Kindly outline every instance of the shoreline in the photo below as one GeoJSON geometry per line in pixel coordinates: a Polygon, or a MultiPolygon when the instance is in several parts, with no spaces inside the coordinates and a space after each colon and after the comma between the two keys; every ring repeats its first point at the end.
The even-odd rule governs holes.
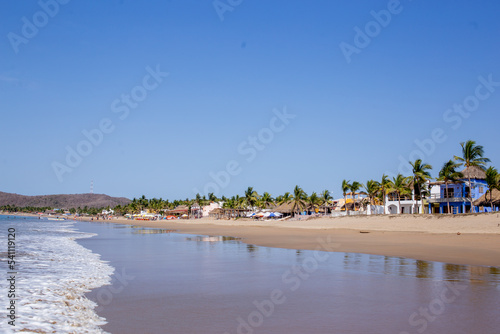
{"type": "MultiPolygon", "coordinates": [[[[496,213],[484,214],[456,215],[451,216],[443,215],[397,215],[375,216],[357,216],[330,218],[326,217],[317,219],[297,221],[254,221],[246,219],[230,220],[218,220],[210,218],[191,220],[174,220],[144,221],[116,218],[109,220],[93,220],[94,223],[104,222],[152,228],[170,229],[183,234],[218,236],[228,236],[238,238],[244,243],[259,246],[277,248],[309,250],[318,250],[410,258],[412,259],[466,265],[493,266],[500,267],[500,215],[496,213]]],[[[70,218],[80,221],[90,221],[91,217],[70,218]]],[[[18,215],[25,216],[29,214],[18,215]]]]}
{"type": "Polygon", "coordinates": [[[193,220],[176,220],[144,221],[121,219],[106,220],[101,222],[106,222],[152,228],[170,229],[183,234],[239,237],[243,243],[266,247],[307,250],[317,250],[352,253],[357,253],[407,258],[464,265],[471,265],[500,267],[500,219],[496,214],[484,215],[455,217],[415,216],[385,216],[363,217],[323,218],[306,221],[284,221],[280,222],[235,220],[216,220],[208,218],[193,220]]]}

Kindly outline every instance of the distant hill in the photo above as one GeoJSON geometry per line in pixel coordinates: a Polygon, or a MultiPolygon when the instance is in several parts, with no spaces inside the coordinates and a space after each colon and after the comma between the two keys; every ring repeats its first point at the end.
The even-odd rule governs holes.
{"type": "Polygon", "coordinates": [[[131,202],[129,199],[121,197],[113,197],[103,194],[93,194],[89,193],[85,194],[69,194],[51,195],[27,196],[10,193],[0,192],[0,206],[6,205],[10,205],[18,207],[24,207],[28,206],[37,207],[49,207],[61,209],[82,208],[86,206],[90,208],[92,207],[96,208],[107,207],[107,206],[114,207],[118,205],[126,205],[131,202]]]}

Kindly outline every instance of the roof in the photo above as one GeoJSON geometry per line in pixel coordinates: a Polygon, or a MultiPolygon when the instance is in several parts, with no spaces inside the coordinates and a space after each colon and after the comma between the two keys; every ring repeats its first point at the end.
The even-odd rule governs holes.
{"type": "Polygon", "coordinates": [[[463,179],[482,179],[482,180],[486,179],[486,174],[484,170],[480,167],[476,166],[471,166],[467,168],[466,168],[462,171],[463,177],[463,179]]]}
{"type": "Polygon", "coordinates": [[[291,213],[292,211],[293,205],[291,201],[282,204],[278,206],[274,209],[275,212],[286,213],[291,213]]]}
{"type": "Polygon", "coordinates": [[[188,206],[184,205],[180,205],[175,208],[176,209],[170,210],[166,210],[164,211],[170,214],[177,213],[185,213],[189,211],[189,210],[188,206]]]}
{"type": "MultiPolygon", "coordinates": [[[[490,191],[488,191],[478,199],[472,203],[476,206],[482,206],[486,204],[489,205],[490,203],[490,191]]],[[[492,201],[494,205],[500,205],[500,192],[497,188],[492,190],[491,195],[492,201]]]]}
{"type": "Polygon", "coordinates": [[[212,210],[208,213],[211,215],[215,214],[219,214],[223,212],[224,210],[221,208],[216,208],[212,210]]]}

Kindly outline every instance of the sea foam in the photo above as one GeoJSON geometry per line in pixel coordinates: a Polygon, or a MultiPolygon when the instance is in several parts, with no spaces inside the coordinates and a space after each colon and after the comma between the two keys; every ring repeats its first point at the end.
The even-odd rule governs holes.
{"type": "MultiPolygon", "coordinates": [[[[9,227],[16,227],[16,317],[15,326],[8,325],[6,307],[2,306],[0,312],[2,319],[0,323],[0,332],[5,333],[23,332],[28,333],[105,333],[99,326],[106,324],[105,319],[97,315],[94,311],[97,305],[83,295],[91,290],[110,283],[114,269],[106,262],[101,260],[99,255],[90,251],[77,243],[75,239],[92,237],[93,234],[77,232],[73,228],[73,222],[52,222],[44,220],[18,222],[14,220],[7,223],[9,227]]],[[[3,295],[8,289],[6,279],[2,279],[0,286],[3,295]]],[[[2,258],[0,265],[3,273],[8,272],[5,257],[2,258]]],[[[2,221],[2,227],[7,222],[2,221]]]]}

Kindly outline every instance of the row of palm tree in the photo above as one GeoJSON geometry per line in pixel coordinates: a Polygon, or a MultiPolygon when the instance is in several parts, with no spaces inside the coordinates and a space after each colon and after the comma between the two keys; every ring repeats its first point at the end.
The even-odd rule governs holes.
{"type": "MultiPolygon", "coordinates": [[[[386,195],[391,194],[396,196],[400,205],[401,198],[411,193],[410,187],[412,179],[412,177],[405,177],[401,174],[399,174],[391,180],[389,180],[388,176],[384,174],[380,182],[373,180],[368,180],[365,185],[356,181],[351,183],[347,180],[342,180],[342,189],[346,211],[349,211],[347,204],[347,195],[349,194],[354,201],[356,194],[362,194],[367,195],[367,204],[376,205],[382,202],[385,209],[386,195]],[[356,193],[360,188],[364,188],[365,192],[356,193]]],[[[363,205],[363,200],[360,205],[363,205]]],[[[423,189],[421,186],[419,189],[423,189]]]]}
{"type": "MultiPolygon", "coordinates": [[[[386,195],[391,194],[398,199],[399,206],[401,209],[401,199],[413,193],[416,199],[420,200],[422,207],[421,213],[424,213],[424,198],[429,195],[429,190],[427,186],[428,181],[432,180],[430,172],[432,166],[423,162],[420,158],[413,162],[409,162],[412,168],[412,175],[407,177],[399,174],[390,180],[388,176],[384,174],[380,182],[371,179],[364,184],[355,181],[351,183],[348,179],[342,181],[341,187],[345,203],[347,200],[347,195],[349,190],[353,200],[360,187],[364,188],[370,204],[376,204],[377,200],[385,205],[386,195]]],[[[450,205],[448,189],[448,185],[457,182],[463,178],[463,174],[457,170],[459,167],[468,168],[475,166],[486,172],[486,181],[488,185],[491,203],[492,189],[500,189],[500,176],[497,170],[491,166],[486,170],[486,165],[490,160],[484,157],[484,150],[482,146],[477,145],[475,141],[470,140],[461,144],[462,150],[462,156],[456,156],[445,163],[439,172],[438,181],[443,181],[445,185],[447,201],[448,212],[450,212],[450,205]]],[[[470,190],[468,196],[472,206],[472,193],[470,190]]],[[[470,172],[468,179],[471,186],[470,172]]]]}
{"type": "Polygon", "coordinates": [[[267,191],[260,195],[251,187],[248,187],[243,196],[236,195],[228,199],[224,197],[222,199],[224,208],[237,209],[247,209],[251,210],[260,209],[265,209],[284,204],[290,204],[292,208],[292,212],[296,214],[307,209],[313,211],[324,205],[329,204],[332,199],[332,197],[329,191],[325,189],[319,196],[315,191],[309,195],[298,185],[293,189],[292,193],[287,192],[274,198],[267,191]]]}
{"type": "Polygon", "coordinates": [[[6,204],[8,205],[4,205],[0,206],[0,211],[5,212],[13,213],[13,212],[34,213],[41,212],[45,212],[46,210],[50,210],[53,208],[49,207],[43,207],[29,206],[21,207],[14,205],[6,204]]]}

